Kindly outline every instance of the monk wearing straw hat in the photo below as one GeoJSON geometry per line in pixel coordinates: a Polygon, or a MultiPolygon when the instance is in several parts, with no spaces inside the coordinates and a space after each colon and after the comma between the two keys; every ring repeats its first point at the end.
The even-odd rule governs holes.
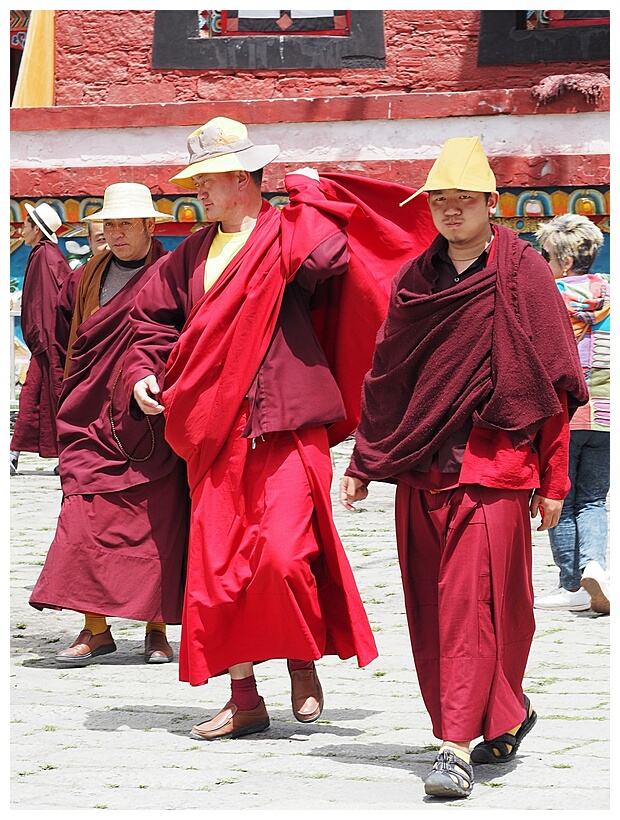
{"type": "Polygon", "coordinates": [[[29,202],[25,205],[27,213],[22,229],[23,242],[32,248],[25,269],[22,293],[21,327],[24,340],[31,354],[26,378],[19,397],[19,408],[10,445],[10,475],[17,475],[19,455],[22,451],[38,453],[41,458],[56,458],[58,454],[55,417],[56,406],[53,385],[51,355],[54,333],[56,303],[61,287],[71,273],[70,265],[58,246],[57,232],[63,223],[56,210],[49,203],[43,202],[34,207],[29,202]]]}
{"type": "Polygon", "coordinates": [[[55,660],[64,666],[81,666],[117,650],[107,617],[145,621],[144,660],[150,664],[169,663],[174,655],[166,635],[166,624],[180,624],[184,589],[189,501],[184,465],[164,439],[162,419],[134,419],[120,379],[130,336],[128,315],[134,301],[167,253],[153,234],[155,224],[173,219],[155,208],[148,187],[135,183],[115,183],[106,188],[102,210],[85,217],[85,221],[101,222],[109,250],[97,254],[84,266],[77,288],[70,327],[61,328],[64,312],[58,311],[57,356],[64,361],[58,413],[59,462],[63,501],[55,535],[29,601],[34,608],[69,609],[84,614],[84,626],[72,645],[56,653],[55,660]]]}

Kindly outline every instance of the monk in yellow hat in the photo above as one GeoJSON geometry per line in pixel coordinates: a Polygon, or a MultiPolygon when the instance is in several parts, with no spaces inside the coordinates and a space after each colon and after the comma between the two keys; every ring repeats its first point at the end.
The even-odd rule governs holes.
{"type": "Polygon", "coordinates": [[[530,519],[540,514],[539,532],[556,526],[568,488],[569,417],[588,397],[570,327],[549,266],[535,250],[508,228],[493,224],[491,218],[499,201],[495,178],[478,137],[448,139],[422,187],[401,204],[423,194],[427,197],[438,235],[429,248],[402,268],[395,281],[387,317],[378,335],[373,366],[363,385],[362,412],[350,465],[340,483],[340,501],[347,509],[366,497],[370,480],[396,483],[396,533],[411,641],[420,688],[441,748],[424,786],[428,796],[467,797],[475,784],[472,763],[503,764],[514,759],[521,743],[538,718],[521,686],[534,631],[530,519]],[[482,739],[470,752],[470,743],[482,739]]]}

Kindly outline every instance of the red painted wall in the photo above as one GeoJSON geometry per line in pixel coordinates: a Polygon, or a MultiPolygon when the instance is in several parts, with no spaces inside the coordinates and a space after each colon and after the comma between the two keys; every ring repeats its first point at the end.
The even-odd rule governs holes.
{"type": "MultiPolygon", "coordinates": [[[[382,70],[291,70],[287,71],[153,70],[150,64],[155,11],[130,11],[116,10],[78,11],[56,10],[56,106],[139,103],[271,99],[309,97],[463,91],[486,89],[530,88],[546,76],[576,72],[575,63],[522,64],[513,66],[476,66],[480,10],[418,10],[384,11],[386,68],[382,70]]],[[[579,63],[579,71],[609,72],[609,61],[579,63]]]]}
{"type": "MultiPolygon", "coordinates": [[[[532,115],[610,112],[610,87],[605,87],[597,100],[589,100],[576,91],[569,91],[543,105],[532,97],[531,88],[547,76],[591,72],[609,74],[609,61],[476,66],[481,11],[410,10],[384,11],[386,69],[295,70],[154,70],[150,67],[155,11],[98,10],[92,11],[56,10],[56,40],[55,105],[47,108],[11,109],[11,131],[66,130],[68,140],[75,129],[182,126],[192,129],[218,114],[251,123],[345,122],[349,120],[413,120],[505,115],[532,115]]],[[[179,167],[160,164],[147,168],[128,159],[122,166],[104,164],[100,167],[45,166],[34,161],[31,167],[10,169],[10,192],[12,197],[73,196],[95,195],[112,182],[140,180],[156,194],[179,194],[169,180],[179,167]]],[[[557,150],[542,156],[515,156],[514,150],[492,160],[500,187],[602,186],[610,184],[609,154],[564,154],[560,133],[557,150]]],[[[337,170],[365,174],[389,180],[422,182],[433,161],[386,158],[375,161],[339,161],[337,170]]],[[[280,162],[266,169],[265,185],[268,190],[282,190],[282,176],[295,167],[280,162]]],[[[334,170],[334,162],[318,163],[317,170],[334,170]]]]}

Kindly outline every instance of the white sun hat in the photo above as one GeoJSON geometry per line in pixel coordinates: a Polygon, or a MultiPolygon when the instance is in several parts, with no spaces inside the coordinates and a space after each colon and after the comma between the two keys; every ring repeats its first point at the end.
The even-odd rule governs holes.
{"type": "Polygon", "coordinates": [[[238,121],[223,117],[216,117],[191,133],[188,139],[189,165],[169,180],[177,185],[189,189],[196,189],[192,177],[202,173],[221,173],[242,170],[252,172],[264,167],[275,159],[281,151],[278,144],[256,145],[249,139],[246,126],[238,121]]]}
{"type": "Polygon", "coordinates": [[[154,218],[156,222],[164,222],[174,220],[173,216],[158,211],[154,206],[150,190],[147,186],[137,183],[120,183],[110,184],[105,190],[102,210],[81,218],[86,222],[114,219],[154,218]]]}
{"type": "Polygon", "coordinates": [[[54,243],[58,244],[58,240],[56,232],[62,225],[62,220],[54,208],[47,203],[43,202],[35,207],[25,202],[25,207],[28,214],[36,226],[42,231],[44,235],[54,243]]]}

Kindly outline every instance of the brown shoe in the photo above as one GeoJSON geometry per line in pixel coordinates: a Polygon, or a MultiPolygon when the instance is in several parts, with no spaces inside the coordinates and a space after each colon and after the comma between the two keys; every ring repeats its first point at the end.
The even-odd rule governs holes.
{"type": "Polygon", "coordinates": [[[58,653],[55,657],[55,661],[76,665],[80,665],[96,657],[114,652],[117,648],[108,627],[105,632],[95,635],[89,630],[83,630],[78,636],[75,642],[68,648],[58,653]]]}
{"type": "Polygon", "coordinates": [[[254,710],[242,711],[230,700],[216,716],[205,722],[196,725],[192,728],[189,737],[200,740],[212,740],[222,738],[233,738],[263,731],[269,727],[270,723],[268,714],[262,696],[258,705],[254,710]]]}
{"type": "Polygon", "coordinates": [[[152,630],[145,635],[144,656],[146,663],[167,663],[173,661],[173,650],[168,641],[166,636],[163,632],[156,630],[152,630]]]}
{"type": "Polygon", "coordinates": [[[322,688],[314,664],[311,669],[302,669],[289,672],[291,679],[291,701],[293,714],[297,720],[303,723],[313,722],[319,718],[322,712],[324,703],[322,688]]]}

